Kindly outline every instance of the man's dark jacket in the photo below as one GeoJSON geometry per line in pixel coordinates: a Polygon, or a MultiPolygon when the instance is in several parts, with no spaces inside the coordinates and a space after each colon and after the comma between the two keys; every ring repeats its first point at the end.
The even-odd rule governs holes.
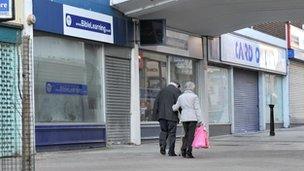
{"type": "Polygon", "coordinates": [[[168,85],[168,86],[160,91],[155,100],[154,105],[153,113],[156,118],[160,119],[164,119],[172,121],[179,121],[177,112],[173,112],[172,107],[176,102],[181,93],[181,91],[173,85],[168,85]]]}

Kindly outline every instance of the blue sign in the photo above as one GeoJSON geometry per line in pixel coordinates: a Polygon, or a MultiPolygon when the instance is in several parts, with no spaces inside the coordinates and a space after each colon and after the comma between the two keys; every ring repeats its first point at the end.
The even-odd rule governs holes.
{"type": "Polygon", "coordinates": [[[11,11],[10,10],[10,7],[9,0],[0,0],[0,13],[7,12],[11,11]]]}
{"type": "Polygon", "coordinates": [[[2,21],[6,21],[13,20],[14,18],[13,4],[11,4],[15,1],[11,0],[0,0],[0,20],[2,21]]]}
{"type": "Polygon", "coordinates": [[[111,24],[106,22],[100,21],[93,19],[75,15],[67,13],[66,16],[66,26],[76,28],[95,32],[104,34],[111,35],[112,31],[111,30],[111,24]]]}
{"type": "Polygon", "coordinates": [[[79,84],[66,83],[50,82],[46,82],[46,93],[51,94],[60,94],[77,95],[87,95],[88,93],[87,85],[79,84]]]}
{"type": "Polygon", "coordinates": [[[295,57],[295,53],[293,49],[288,49],[288,58],[294,58],[295,57]]]}

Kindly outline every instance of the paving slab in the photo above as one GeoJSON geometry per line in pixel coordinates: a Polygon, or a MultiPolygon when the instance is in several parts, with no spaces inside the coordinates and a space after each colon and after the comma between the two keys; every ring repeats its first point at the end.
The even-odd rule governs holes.
{"type": "MultiPolygon", "coordinates": [[[[109,148],[71,151],[52,152],[44,153],[38,153],[36,157],[36,170],[39,171],[184,171],[188,170],[195,171],[200,171],[204,170],[211,171],[286,171],[304,171],[304,127],[289,128],[276,130],[276,136],[269,136],[269,132],[263,132],[244,134],[229,135],[214,137],[210,139],[211,149],[198,149],[194,150],[195,159],[185,159],[179,156],[175,157],[164,156],[160,155],[158,145],[156,141],[143,144],[139,146],[127,145],[113,146],[109,148]]],[[[181,141],[178,141],[176,145],[176,152],[180,147],[181,141]]]]}

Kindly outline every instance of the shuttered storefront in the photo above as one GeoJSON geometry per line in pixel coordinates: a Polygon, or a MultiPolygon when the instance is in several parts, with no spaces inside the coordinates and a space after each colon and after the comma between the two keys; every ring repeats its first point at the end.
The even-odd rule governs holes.
{"type": "Polygon", "coordinates": [[[259,121],[258,98],[258,76],[256,72],[247,71],[245,70],[235,69],[234,72],[234,129],[235,133],[249,132],[253,132],[258,131],[259,127],[259,121]]]}
{"type": "Polygon", "coordinates": [[[17,48],[15,44],[6,43],[0,42],[0,64],[1,62],[0,70],[1,74],[0,79],[0,125],[0,157],[14,157],[21,154],[21,101],[20,96],[18,90],[18,66],[17,48]]]}
{"type": "Polygon", "coordinates": [[[295,61],[291,61],[290,63],[289,70],[289,91],[290,107],[291,123],[293,124],[297,124],[304,123],[304,63],[295,61]]]}
{"type": "Polygon", "coordinates": [[[107,129],[107,142],[110,144],[122,144],[129,143],[130,139],[130,84],[131,80],[130,75],[130,51],[126,49],[121,49],[110,47],[106,47],[105,68],[106,92],[106,107],[107,129]]]}

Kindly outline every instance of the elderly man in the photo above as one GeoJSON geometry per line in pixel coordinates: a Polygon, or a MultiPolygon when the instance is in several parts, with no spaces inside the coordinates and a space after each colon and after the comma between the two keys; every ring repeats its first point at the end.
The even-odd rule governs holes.
{"type": "Polygon", "coordinates": [[[176,131],[178,122],[179,122],[178,115],[178,113],[173,111],[172,107],[176,102],[178,98],[181,93],[180,88],[179,90],[180,86],[176,81],[170,83],[167,87],[161,90],[157,96],[154,103],[154,109],[153,111],[154,115],[158,116],[158,120],[160,124],[160,127],[161,131],[159,136],[160,154],[165,155],[166,153],[167,139],[168,141],[169,150],[168,155],[171,156],[177,156],[175,152],[176,131]]]}

